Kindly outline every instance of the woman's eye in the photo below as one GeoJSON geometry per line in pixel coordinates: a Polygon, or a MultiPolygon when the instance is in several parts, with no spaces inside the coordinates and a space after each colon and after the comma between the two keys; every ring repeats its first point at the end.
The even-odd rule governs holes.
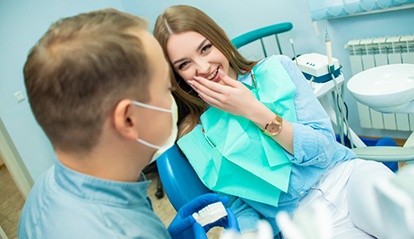
{"type": "Polygon", "coordinates": [[[187,60],[186,62],[182,62],[184,63],[179,64],[178,69],[181,70],[189,64],[189,63],[187,60]]]}
{"type": "Polygon", "coordinates": [[[206,52],[208,50],[212,47],[212,44],[208,44],[204,46],[201,50],[202,53],[206,52]]]}

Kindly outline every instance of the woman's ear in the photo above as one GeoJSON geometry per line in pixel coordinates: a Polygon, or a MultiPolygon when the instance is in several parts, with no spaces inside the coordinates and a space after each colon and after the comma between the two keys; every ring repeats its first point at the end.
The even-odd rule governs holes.
{"type": "Polygon", "coordinates": [[[133,111],[133,106],[132,101],[127,99],[123,99],[117,103],[113,112],[113,119],[115,130],[122,136],[129,139],[133,139],[134,140],[138,138],[137,124],[138,122],[137,121],[136,112],[133,111]]]}

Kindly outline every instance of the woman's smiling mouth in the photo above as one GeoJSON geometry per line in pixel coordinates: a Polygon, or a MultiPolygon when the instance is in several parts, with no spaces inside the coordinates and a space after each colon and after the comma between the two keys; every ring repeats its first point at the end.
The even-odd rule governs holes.
{"type": "Polygon", "coordinates": [[[219,73],[218,75],[219,71],[219,67],[217,67],[217,69],[211,74],[207,77],[205,78],[207,79],[214,82],[218,82],[218,77],[219,73]]]}

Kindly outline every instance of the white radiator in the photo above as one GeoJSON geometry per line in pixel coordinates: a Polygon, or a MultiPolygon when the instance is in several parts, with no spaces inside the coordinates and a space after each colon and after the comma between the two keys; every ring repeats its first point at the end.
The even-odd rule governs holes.
{"type": "MultiPolygon", "coordinates": [[[[352,76],[364,70],[378,66],[390,64],[407,63],[414,64],[414,35],[406,35],[408,36],[387,37],[379,38],[363,39],[353,40],[349,41],[345,47],[349,51],[352,74],[352,76]]],[[[414,131],[414,114],[405,114],[401,113],[391,114],[384,114],[376,111],[358,102],[357,102],[360,124],[362,128],[395,130],[400,131],[414,131]]]]}

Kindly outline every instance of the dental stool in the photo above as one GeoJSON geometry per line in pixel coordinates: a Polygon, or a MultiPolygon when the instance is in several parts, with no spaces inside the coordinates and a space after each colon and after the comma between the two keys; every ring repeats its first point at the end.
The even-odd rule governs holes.
{"type": "MultiPolygon", "coordinates": [[[[159,157],[156,161],[161,182],[168,198],[175,210],[178,211],[182,206],[198,196],[208,193],[212,193],[200,180],[185,156],[180,151],[177,145],[174,145],[159,157]]],[[[193,229],[191,228],[183,233],[183,239],[207,238],[207,235],[195,235],[193,229]]],[[[223,221],[223,225],[217,225],[226,228],[238,229],[238,225],[228,225],[223,221]]]]}

